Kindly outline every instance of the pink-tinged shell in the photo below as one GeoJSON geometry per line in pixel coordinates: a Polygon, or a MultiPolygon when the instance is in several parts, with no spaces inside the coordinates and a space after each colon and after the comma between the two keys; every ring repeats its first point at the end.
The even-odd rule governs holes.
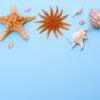
{"type": "Polygon", "coordinates": [[[13,43],[9,43],[8,46],[8,48],[13,48],[14,46],[14,44],[13,43]]]}
{"type": "Polygon", "coordinates": [[[96,27],[100,27],[100,10],[91,9],[89,13],[90,20],[93,26],[96,27]]]}
{"type": "Polygon", "coordinates": [[[84,25],[85,23],[85,21],[84,20],[80,20],[77,22],[81,25],[84,25]]]}

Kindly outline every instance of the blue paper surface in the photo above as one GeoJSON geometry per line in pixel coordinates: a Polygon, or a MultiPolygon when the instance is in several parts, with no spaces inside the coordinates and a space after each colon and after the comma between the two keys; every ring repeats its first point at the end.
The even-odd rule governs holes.
{"type": "MultiPolygon", "coordinates": [[[[100,9],[100,4],[99,0],[1,0],[0,3],[0,16],[8,15],[10,12],[10,8],[12,4],[15,4],[17,8],[18,13],[24,16],[32,16],[30,15],[36,16],[36,20],[34,20],[30,22],[25,24],[24,27],[25,30],[30,37],[31,38],[27,41],[23,40],[17,32],[12,32],[5,40],[0,42],[0,100],[100,100],[100,29],[96,29],[91,26],[88,15],[89,10],[92,8],[100,9]],[[58,40],[54,37],[53,33],[51,33],[50,38],[46,40],[46,32],[45,32],[40,35],[38,34],[39,32],[35,29],[37,28],[39,24],[33,23],[41,18],[38,15],[39,12],[42,13],[41,9],[45,9],[45,10],[49,11],[49,6],[52,6],[54,10],[58,5],[59,9],[64,9],[64,14],[69,14],[69,16],[65,21],[71,24],[73,26],[71,26],[69,31],[62,30],[63,34],[68,37],[71,37],[72,33],[75,32],[77,27],[83,27],[81,28],[91,27],[91,29],[87,34],[89,39],[85,41],[84,44],[85,45],[84,50],[80,50],[80,46],[77,46],[73,49],[71,49],[72,45],[63,37],[61,36],[60,35],[58,40]],[[77,16],[76,17],[72,19],[73,14],[73,10],[76,8],[83,8],[84,10],[82,14],[77,16]],[[81,19],[85,20],[86,24],[82,26],[81,26],[76,22],[81,19]],[[24,8],[28,6],[32,6],[32,10],[30,12],[26,12],[25,13],[24,8]],[[8,43],[14,43],[14,48],[12,49],[8,49],[8,46],[7,48],[8,43]]],[[[0,35],[4,29],[4,25],[0,24],[0,35]]]]}

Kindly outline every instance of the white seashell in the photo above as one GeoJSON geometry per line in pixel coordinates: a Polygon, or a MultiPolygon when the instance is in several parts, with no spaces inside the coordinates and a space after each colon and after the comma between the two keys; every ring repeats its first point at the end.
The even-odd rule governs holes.
{"type": "Polygon", "coordinates": [[[74,11],[74,16],[72,17],[76,17],[75,16],[82,13],[83,11],[83,9],[81,8],[76,8],[74,11]]]}
{"type": "Polygon", "coordinates": [[[77,8],[76,10],[75,8],[75,13],[78,14],[82,13],[83,9],[81,8],[77,8]]]}
{"type": "Polygon", "coordinates": [[[30,6],[26,7],[25,6],[25,11],[28,12],[32,9],[31,8],[30,6]]]}
{"type": "Polygon", "coordinates": [[[81,46],[82,49],[84,46],[84,44],[83,43],[86,38],[87,40],[86,31],[86,30],[80,28],[80,29],[77,30],[77,32],[75,32],[69,40],[72,44],[73,46],[73,47],[78,44],[81,46]]]}

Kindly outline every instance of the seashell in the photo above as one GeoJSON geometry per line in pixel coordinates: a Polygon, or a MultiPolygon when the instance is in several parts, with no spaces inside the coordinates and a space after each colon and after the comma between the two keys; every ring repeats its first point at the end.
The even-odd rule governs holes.
{"type": "Polygon", "coordinates": [[[76,17],[75,16],[82,13],[83,11],[83,9],[81,8],[76,8],[74,11],[74,16],[72,17],[76,17]]]}
{"type": "Polygon", "coordinates": [[[9,43],[8,46],[8,48],[13,48],[14,46],[14,44],[13,43],[9,43]]]}
{"type": "Polygon", "coordinates": [[[87,30],[80,28],[75,32],[74,32],[71,38],[69,39],[68,40],[72,43],[73,47],[77,45],[78,43],[81,47],[81,49],[84,48],[84,40],[88,39],[87,38],[87,35],[86,34],[87,30]]]}
{"type": "Polygon", "coordinates": [[[32,9],[31,8],[29,5],[27,8],[26,6],[24,10],[27,12],[28,12],[32,9]]]}
{"type": "Polygon", "coordinates": [[[89,14],[90,20],[93,26],[96,27],[100,27],[100,10],[91,9],[89,12],[89,14]]]}
{"type": "Polygon", "coordinates": [[[81,25],[84,25],[85,23],[85,21],[84,20],[80,20],[77,22],[81,25]]]}

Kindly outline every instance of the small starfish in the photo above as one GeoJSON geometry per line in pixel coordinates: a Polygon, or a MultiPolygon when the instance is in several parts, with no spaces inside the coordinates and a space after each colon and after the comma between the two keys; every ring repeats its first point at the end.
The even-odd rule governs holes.
{"type": "Polygon", "coordinates": [[[88,31],[88,29],[83,29],[79,28],[77,32],[76,32],[72,35],[71,39],[67,39],[70,40],[71,44],[72,42],[73,47],[77,45],[78,43],[81,47],[81,50],[84,46],[84,44],[83,43],[86,38],[87,40],[86,31],[88,31]]]}
{"type": "Polygon", "coordinates": [[[56,7],[56,11],[54,13],[54,9],[53,11],[52,7],[50,7],[50,12],[49,13],[44,10],[42,10],[44,14],[45,15],[43,15],[39,13],[39,16],[43,19],[35,22],[40,23],[42,24],[38,27],[38,30],[40,30],[40,34],[45,31],[47,31],[47,38],[49,38],[51,31],[53,32],[56,38],[58,38],[58,34],[63,35],[61,31],[59,30],[61,29],[70,30],[67,28],[71,25],[63,21],[64,19],[68,17],[68,15],[64,15],[63,17],[63,10],[59,11],[58,7],[56,7]]]}
{"type": "Polygon", "coordinates": [[[19,34],[25,39],[28,39],[28,36],[24,31],[23,27],[22,27],[24,23],[25,23],[34,19],[36,17],[32,16],[26,16],[28,17],[23,16],[20,16],[16,11],[16,7],[17,6],[13,5],[12,4],[11,11],[10,15],[6,16],[1,16],[0,18],[0,22],[4,23],[6,27],[6,28],[3,33],[0,37],[0,40],[2,40],[6,38],[8,34],[12,32],[12,31],[16,31],[20,33],[19,34]]]}

